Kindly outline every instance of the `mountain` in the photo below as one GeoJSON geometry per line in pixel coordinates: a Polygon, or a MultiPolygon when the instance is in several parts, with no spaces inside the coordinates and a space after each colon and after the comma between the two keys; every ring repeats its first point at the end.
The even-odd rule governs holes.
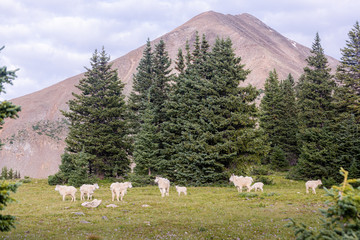
{"type": "MultiPolygon", "coordinates": [[[[179,48],[185,49],[186,40],[193,44],[197,30],[200,35],[205,34],[210,44],[214,43],[217,37],[231,38],[236,54],[242,58],[242,62],[251,72],[244,84],[252,84],[258,88],[262,88],[270,70],[276,69],[281,79],[285,78],[290,72],[296,80],[301,74],[306,64],[305,59],[310,55],[310,49],[285,37],[256,18],[246,13],[238,15],[226,15],[210,11],[196,16],[187,22],[152,42],[153,46],[163,38],[170,56],[174,61],[179,48]]],[[[72,92],[78,91],[75,87],[84,74],[80,74],[69,78],[39,91],[11,100],[15,104],[20,105],[22,109],[17,120],[8,119],[0,133],[0,138],[5,144],[0,152],[0,168],[6,166],[20,172],[22,176],[28,176],[38,178],[44,178],[57,172],[65,145],[64,140],[67,134],[66,122],[63,118],[59,110],[67,110],[67,101],[72,98],[72,92]]],[[[132,77],[141,58],[145,45],[144,45],[113,61],[113,67],[118,70],[119,76],[125,84],[124,94],[128,95],[132,88],[132,77]]],[[[329,63],[333,70],[338,62],[329,56],[329,63]]]]}

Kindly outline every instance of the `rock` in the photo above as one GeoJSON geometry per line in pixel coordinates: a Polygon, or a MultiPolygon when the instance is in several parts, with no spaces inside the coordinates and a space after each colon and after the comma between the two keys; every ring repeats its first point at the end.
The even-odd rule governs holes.
{"type": "Polygon", "coordinates": [[[104,216],[102,216],[103,221],[104,220],[108,220],[108,217],[104,216]]]}
{"type": "Polygon", "coordinates": [[[89,202],[85,202],[81,204],[82,206],[90,208],[95,208],[99,206],[101,204],[102,200],[100,200],[94,199],[93,201],[89,202]]]}
{"type": "Polygon", "coordinates": [[[143,204],[142,207],[151,207],[149,205],[145,204],[143,204]]]}
{"type": "Polygon", "coordinates": [[[83,220],[81,220],[80,223],[90,223],[90,222],[83,220]]]}
{"type": "Polygon", "coordinates": [[[73,214],[78,215],[86,215],[82,212],[72,212],[73,214]]]}
{"type": "Polygon", "coordinates": [[[118,206],[114,204],[110,204],[106,206],[107,208],[111,207],[114,208],[118,207],[118,206]]]}

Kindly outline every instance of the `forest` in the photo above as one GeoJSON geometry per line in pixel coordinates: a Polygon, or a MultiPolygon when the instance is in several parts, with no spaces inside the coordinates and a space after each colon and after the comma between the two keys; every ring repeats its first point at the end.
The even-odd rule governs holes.
{"type": "Polygon", "coordinates": [[[253,171],[268,169],[286,172],[289,179],[321,179],[326,187],[341,182],[340,167],[348,170],[351,178],[360,178],[360,135],[359,131],[360,111],[359,105],[360,87],[360,28],[357,22],[349,33],[346,46],[341,50],[342,56],[338,69],[331,71],[318,33],[316,34],[306,66],[300,78],[295,81],[290,72],[286,79],[279,79],[275,68],[270,70],[263,89],[257,89],[250,85],[241,87],[250,71],[233,52],[231,39],[217,39],[213,46],[209,45],[205,35],[197,35],[192,47],[187,41],[185,49],[179,49],[175,60],[169,58],[164,40],[153,46],[148,41],[136,73],[133,77],[133,90],[127,99],[122,93],[124,86],[116,71],[111,68],[110,59],[104,48],[100,51],[95,50],[85,76],[76,87],[80,90],[79,94],[73,93],[74,98],[68,102],[69,110],[61,112],[69,122],[69,133],[65,141],[67,146],[63,155],[59,172],[49,177],[49,184],[67,183],[76,186],[100,178],[118,178],[129,179],[140,184],[150,183],[155,176],[168,177],[172,182],[193,186],[214,185],[226,182],[231,174],[248,175],[253,171]],[[135,163],[134,173],[130,173],[130,164],[135,163]]]}

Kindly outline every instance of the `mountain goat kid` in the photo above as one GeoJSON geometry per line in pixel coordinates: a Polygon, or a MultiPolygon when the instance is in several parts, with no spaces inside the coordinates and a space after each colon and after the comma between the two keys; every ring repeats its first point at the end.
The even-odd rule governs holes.
{"type": "Polygon", "coordinates": [[[187,195],[187,188],[185,187],[175,186],[176,187],[176,191],[177,191],[179,196],[182,194],[180,193],[184,193],[184,195],[187,195]]]}
{"type": "Polygon", "coordinates": [[[56,185],[55,190],[55,191],[59,191],[60,195],[64,196],[63,197],[63,201],[65,201],[65,196],[70,195],[72,199],[71,202],[74,201],[76,201],[76,197],[75,194],[77,190],[76,188],[72,186],[56,185]]]}
{"type": "Polygon", "coordinates": [[[132,188],[132,186],[131,182],[126,182],[122,183],[116,182],[110,185],[110,189],[112,194],[112,201],[114,201],[116,194],[116,198],[118,202],[119,200],[119,195],[122,202],[123,200],[123,198],[126,193],[128,188],[132,188]]]}
{"type": "Polygon", "coordinates": [[[309,188],[311,188],[313,192],[313,194],[316,194],[315,188],[316,188],[323,183],[321,181],[319,178],[319,180],[315,180],[317,181],[313,180],[308,181],[305,183],[306,189],[306,193],[309,193],[309,188]]]}
{"type": "Polygon", "coordinates": [[[170,182],[168,179],[160,177],[156,177],[154,181],[156,183],[158,183],[158,186],[160,190],[162,197],[167,196],[169,196],[170,182]]]}
{"type": "Polygon", "coordinates": [[[235,176],[234,174],[230,177],[229,181],[234,183],[235,186],[238,190],[238,192],[242,192],[242,187],[247,187],[247,192],[250,192],[250,187],[253,181],[252,177],[245,176],[247,177],[239,176],[235,176]]]}
{"type": "Polygon", "coordinates": [[[99,189],[99,187],[97,183],[96,183],[92,185],[88,184],[84,184],[80,187],[81,199],[81,200],[85,200],[85,194],[87,194],[87,200],[88,200],[92,199],[92,195],[96,189],[99,189]]]}
{"type": "Polygon", "coordinates": [[[255,193],[259,188],[263,193],[263,188],[264,184],[261,182],[257,182],[253,184],[250,188],[250,190],[255,189],[255,193]]]}

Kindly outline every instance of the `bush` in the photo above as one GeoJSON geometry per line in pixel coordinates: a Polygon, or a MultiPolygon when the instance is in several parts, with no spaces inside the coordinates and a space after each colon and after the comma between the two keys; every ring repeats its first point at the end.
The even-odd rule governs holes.
{"type": "Polygon", "coordinates": [[[48,184],[51,185],[62,185],[66,183],[66,181],[62,173],[59,172],[54,175],[52,175],[48,176],[48,184]]]}
{"type": "Polygon", "coordinates": [[[24,179],[19,180],[19,182],[24,183],[30,183],[31,181],[30,177],[29,176],[25,176],[24,179]]]}

